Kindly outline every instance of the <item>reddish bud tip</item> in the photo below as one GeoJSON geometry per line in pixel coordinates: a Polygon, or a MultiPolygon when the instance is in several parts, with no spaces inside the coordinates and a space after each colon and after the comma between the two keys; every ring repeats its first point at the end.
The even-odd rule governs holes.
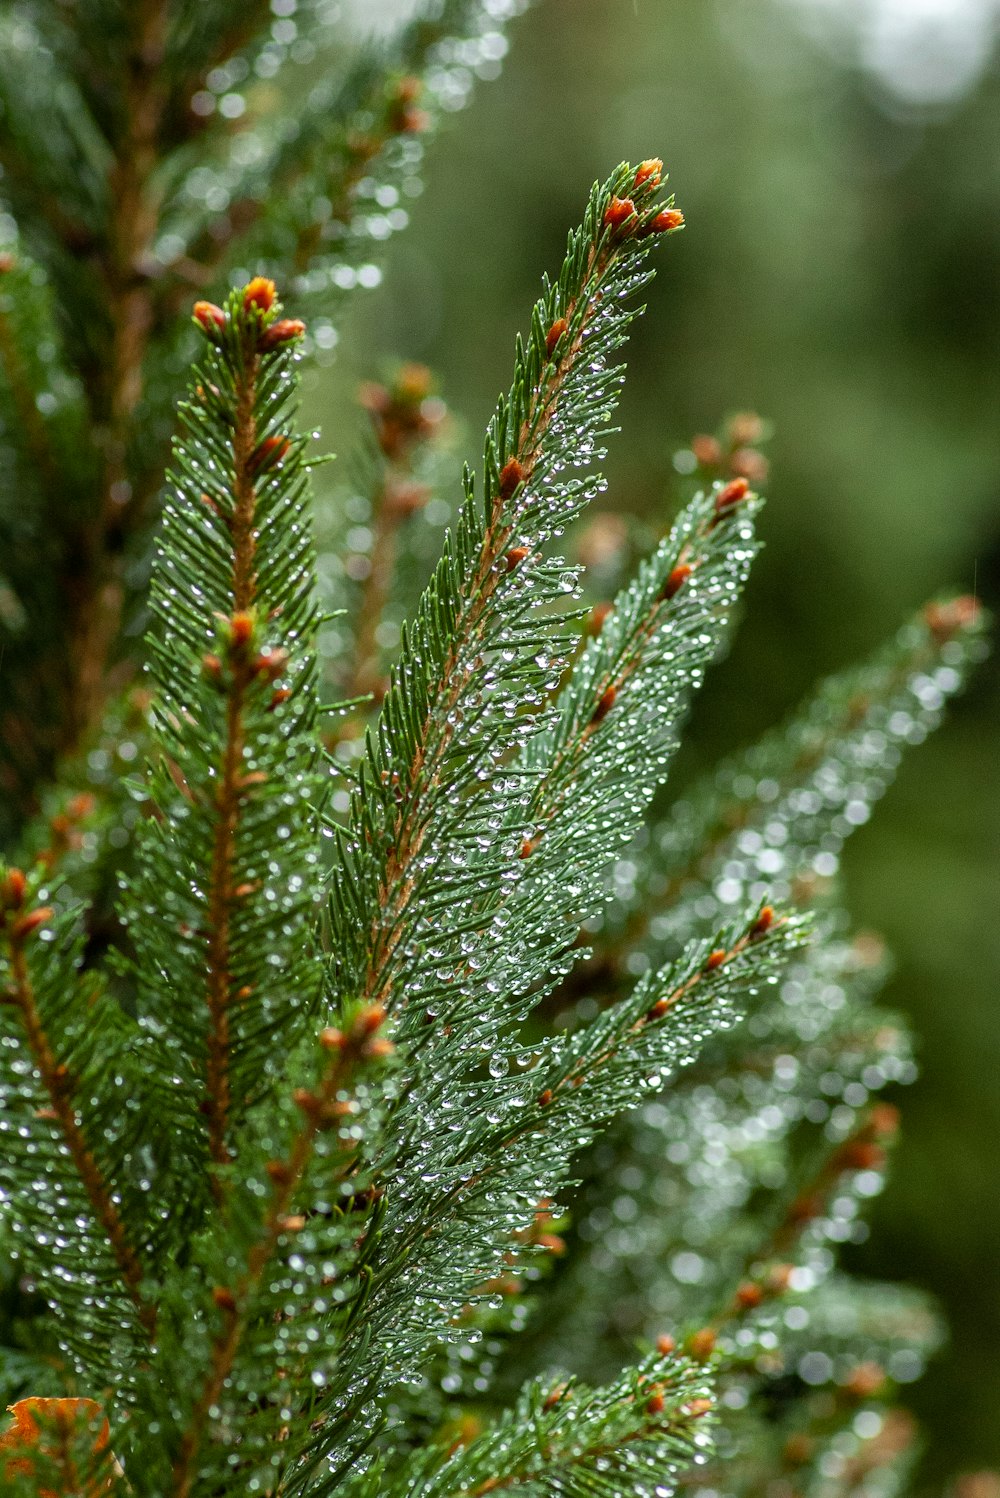
{"type": "Polygon", "coordinates": [[[325,1027],[318,1036],[320,1046],[329,1051],[339,1051],[343,1049],[345,1044],[345,1037],[342,1031],[334,1027],[325,1027]]]}
{"type": "Polygon", "coordinates": [[[886,1374],[884,1369],[873,1361],[867,1361],[858,1365],[849,1376],[843,1386],[846,1393],[855,1398],[862,1399],[870,1398],[879,1393],[886,1383],[886,1374]]]}
{"type": "Polygon", "coordinates": [[[709,955],[705,963],[705,969],[709,971],[713,971],[719,968],[725,961],[728,954],[724,949],[715,949],[709,955]]]}
{"type": "Polygon", "coordinates": [[[654,1416],[662,1413],[665,1407],[665,1399],[661,1390],[657,1389],[650,1396],[646,1404],[646,1410],[647,1414],[654,1416]]]}
{"type": "Polygon", "coordinates": [[[291,688],[283,687],[281,688],[276,688],[272,694],[269,705],[269,711],[274,711],[291,697],[292,693],[291,688]]]}
{"type": "Polygon", "coordinates": [[[382,1026],[386,1018],[386,1011],[382,1005],[372,1005],[360,1011],[354,1022],[352,1033],[354,1038],[365,1038],[371,1036],[382,1026]]]}
{"type": "Polygon", "coordinates": [[[37,908],[27,913],[14,923],[11,934],[16,941],[28,936],[40,927],[52,920],[55,910],[51,907],[46,906],[37,908]]]}
{"type": "Polygon", "coordinates": [[[538,844],[538,837],[524,838],[518,855],[520,859],[525,859],[531,856],[538,844]]]}
{"type": "Polygon", "coordinates": [[[648,182],[655,187],[662,179],[663,162],[658,158],[651,158],[640,163],[635,174],[635,187],[638,188],[648,182]]]}
{"type": "Polygon", "coordinates": [[[566,318],[559,318],[551,325],[546,336],[546,355],[551,358],[560,341],[567,330],[568,324],[566,318]]]}
{"type": "Polygon", "coordinates": [[[15,910],[20,908],[23,902],[27,883],[26,876],[20,868],[12,867],[7,872],[0,890],[0,898],[6,910],[15,910]]]}
{"type": "Polygon", "coordinates": [[[215,304],[205,301],[199,301],[194,304],[192,315],[196,322],[207,335],[213,336],[226,325],[226,316],[223,310],[215,304]]]}
{"type": "Polygon", "coordinates": [[[656,1339],[656,1350],[659,1355],[665,1357],[671,1355],[676,1349],[676,1341],[671,1335],[663,1334],[656,1339]]]}
{"type": "Polygon", "coordinates": [[[287,1163],[277,1160],[272,1160],[266,1163],[266,1171],[270,1179],[279,1186],[286,1185],[291,1179],[291,1172],[287,1163]]]}
{"type": "Polygon", "coordinates": [[[513,572],[519,565],[529,554],[529,548],[524,546],[519,546],[511,549],[506,555],[505,559],[506,569],[508,573],[513,572]]]}
{"type": "Polygon", "coordinates": [[[0,253],[0,275],[10,273],[16,266],[16,259],[14,255],[8,252],[0,253]]]}
{"type": "Polygon", "coordinates": [[[891,1138],[895,1136],[899,1129],[901,1118],[900,1111],[895,1105],[887,1103],[879,1103],[872,1110],[868,1120],[868,1128],[876,1137],[891,1138]]]}
{"type": "Polygon", "coordinates": [[[869,1140],[857,1139],[847,1143],[841,1153],[841,1163],[846,1170],[878,1170],[886,1163],[885,1150],[878,1144],[869,1140]]]}
{"type": "Polygon", "coordinates": [[[258,350],[263,353],[271,352],[304,336],[306,329],[305,323],[298,319],[280,319],[262,331],[258,340],[258,350]]]}
{"type": "Polygon", "coordinates": [[[215,1286],[212,1291],[212,1298],[215,1305],[220,1309],[229,1314],[235,1314],[237,1309],[236,1299],[233,1293],[227,1286],[215,1286]]]}
{"type": "Polygon", "coordinates": [[[206,679],[216,685],[221,684],[222,674],[222,664],[219,658],[213,654],[207,654],[202,657],[202,672],[206,679]]]}
{"type": "Polygon", "coordinates": [[[251,664],[251,670],[257,675],[264,676],[268,681],[273,681],[283,674],[287,667],[290,658],[288,651],[282,648],[274,648],[257,656],[251,664]]]}
{"type": "Polygon", "coordinates": [[[757,938],[765,934],[773,925],[775,913],[771,906],[765,905],[761,910],[749,933],[751,938],[757,938]]]}
{"type": "Polygon", "coordinates": [[[539,1095],[537,1101],[539,1106],[544,1108],[550,1105],[553,1100],[553,1093],[551,1089],[545,1088],[539,1095]]]}
{"type": "Polygon", "coordinates": [[[525,470],[516,457],[512,457],[503,467],[499,476],[499,494],[503,500],[510,499],[526,478],[525,470]]]}
{"type": "Polygon", "coordinates": [[[404,107],[396,113],[394,121],[397,132],[405,134],[417,134],[424,133],[431,125],[431,116],[426,110],[410,107],[404,107]]]}
{"type": "Polygon", "coordinates": [[[283,1216],[279,1220],[279,1225],[282,1231],[289,1233],[296,1233],[301,1231],[306,1225],[306,1217],[300,1214],[291,1214],[283,1216]]]}
{"type": "Polygon", "coordinates": [[[737,1289],[734,1298],[737,1306],[745,1310],[753,1309],[760,1305],[764,1297],[764,1293],[761,1286],[751,1281],[743,1282],[737,1289]]]}
{"type": "Polygon", "coordinates": [[[674,597],[684,585],[692,573],[692,566],[685,564],[681,564],[673,569],[669,575],[664,585],[661,596],[664,601],[668,601],[674,597]]]}
{"type": "MultiPolygon", "coordinates": [[[[567,1392],[568,1386],[564,1383],[560,1383],[555,1385],[545,1399],[542,1406],[543,1410],[547,1412],[556,1406],[567,1392]]],[[[481,1487],[480,1491],[484,1491],[481,1487]]]]}
{"type": "Polygon", "coordinates": [[[284,435],[274,434],[263,439],[254,451],[247,463],[247,469],[252,475],[260,472],[262,468],[276,466],[284,459],[291,447],[290,438],[284,435]]]}
{"type": "Polygon", "coordinates": [[[672,1000],[668,997],[664,997],[657,1001],[648,1011],[646,1018],[650,1020],[656,1020],[661,1018],[668,1013],[672,1005],[672,1000]]]}
{"type": "Polygon", "coordinates": [[[254,631],[254,619],[250,613],[243,611],[234,614],[230,619],[229,638],[230,645],[237,649],[245,647],[252,638],[254,631]]]}
{"type": "Polygon", "coordinates": [[[630,198],[623,198],[613,197],[605,211],[603,221],[605,226],[615,229],[619,229],[637,216],[634,203],[630,198]]]}
{"type": "Polygon", "coordinates": [[[686,1349],[691,1357],[698,1361],[705,1361],[710,1357],[716,1346],[716,1333],[712,1328],[708,1327],[693,1333],[687,1340],[686,1349]]]}
{"type": "Polygon", "coordinates": [[[258,276],[253,278],[245,288],[243,296],[244,309],[249,312],[252,308],[262,312],[271,311],[276,297],[276,290],[275,283],[267,277],[258,276]]]}
{"type": "Polygon", "coordinates": [[[741,477],[733,480],[724,486],[716,495],[714,505],[716,515],[720,516],[745,499],[749,492],[749,484],[745,478],[741,477]]]}
{"type": "Polygon", "coordinates": [[[617,697],[617,688],[613,685],[608,687],[599,701],[591,717],[591,724],[596,725],[603,721],[614,705],[617,697]]]}

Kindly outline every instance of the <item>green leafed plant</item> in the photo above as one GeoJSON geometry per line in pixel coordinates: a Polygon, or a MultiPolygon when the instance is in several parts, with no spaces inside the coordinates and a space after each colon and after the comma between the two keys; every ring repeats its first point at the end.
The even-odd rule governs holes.
{"type": "Polygon", "coordinates": [[[735,1496],[793,1477],[800,1491],[893,1490],[913,1443],[894,1396],[939,1336],[933,1310],[909,1291],[858,1284],[836,1268],[834,1252],[879,1184],[897,1113],[875,1095],[913,1071],[903,1022],[874,1008],[880,954],[848,935],[832,889],[840,845],[885,787],[902,746],[923,736],[981,651],[981,624],[968,599],[935,602],[868,668],[825,684],[804,713],[662,817],[658,798],[693,694],[722,646],[755,553],[760,500],[743,474],[707,482],[608,609],[586,619],[579,573],[552,550],[602,485],[596,472],[622,377],[618,360],[654,250],[683,224],[653,159],[597,185],[516,351],[513,385],[488,426],[481,472],[466,470],[456,511],[383,680],[384,623],[413,586],[400,542],[432,497],[438,410],[420,370],[370,390],[372,564],[338,586],[347,612],[323,613],[307,440],[295,430],[297,371],[311,328],[281,307],[270,272],[282,272],[293,310],[348,284],[364,230],[357,203],[415,167],[412,145],[478,45],[495,54],[506,2],[432,4],[391,43],[350,54],[322,5],[303,10],[300,29],[330,65],[295,130],[240,81],[279,73],[288,30],[223,6],[139,6],[134,17],[95,1],[73,22],[42,3],[16,9],[0,71],[9,200],[25,242],[5,263],[0,329],[7,475],[29,474],[26,501],[3,500],[13,545],[0,613],[60,684],[35,719],[30,672],[11,699],[9,859],[0,882],[0,1177],[8,1276],[1,1369],[15,1419],[0,1441],[0,1476],[10,1494],[212,1498],[233,1495],[662,1495],[694,1481],[735,1496]],[[200,353],[178,413],[144,607],[148,689],[130,682],[129,595],[142,593],[135,544],[150,532],[172,365],[190,329],[175,318],[180,298],[235,265],[236,250],[262,271],[193,310],[200,353]],[[48,612],[78,560],[77,640],[48,612]],[[51,120],[35,119],[40,78],[59,101],[51,120]],[[248,106],[261,112],[250,137],[227,132],[248,106]],[[33,176],[25,156],[37,130],[45,141],[33,176]],[[331,703],[332,679],[357,692],[331,703]]]}

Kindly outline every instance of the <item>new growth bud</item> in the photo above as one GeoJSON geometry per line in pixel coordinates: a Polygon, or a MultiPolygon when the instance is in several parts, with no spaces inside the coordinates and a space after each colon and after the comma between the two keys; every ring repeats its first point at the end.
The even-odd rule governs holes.
{"type": "Polygon", "coordinates": [[[267,312],[271,310],[276,298],[276,290],[275,283],[267,277],[258,276],[252,279],[245,288],[243,299],[244,309],[248,312],[255,309],[260,312],[267,312]]]}
{"type": "Polygon", "coordinates": [[[263,330],[258,340],[258,350],[263,353],[273,352],[303,337],[306,330],[306,324],[299,319],[279,319],[263,330]]]}
{"type": "Polygon", "coordinates": [[[226,326],[226,316],[221,307],[206,301],[199,301],[194,304],[192,312],[193,319],[205,334],[215,341],[219,332],[226,326]]]}
{"type": "Polygon", "coordinates": [[[636,217],[635,205],[632,199],[613,197],[605,211],[603,221],[606,226],[618,231],[636,217]]]}

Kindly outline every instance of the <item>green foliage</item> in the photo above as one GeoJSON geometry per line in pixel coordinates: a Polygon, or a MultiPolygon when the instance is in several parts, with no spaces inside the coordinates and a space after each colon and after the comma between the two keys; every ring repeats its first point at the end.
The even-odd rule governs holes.
{"type": "MultiPolygon", "coordinates": [[[[16,8],[0,75],[13,207],[37,260],[18,254],[0,324],[5,428],[35,486],[29,523],[54,531],[43,580],[54,598],[81,535],[87,562],[67,615],[83,627],[61,667],[75,721],[51,713],[30,735],[31,691],[17,700],[15,724],[31,752],[11,767],[10,786],[44,783],[57,750],[72,749],[0,881],[0,1199],[12,1266],[6,1387],[63,1400],[0,1437],[0,1472],[16,1491],[185,1498],[412,1495],[671,1493],[710,1458],[718,1491],[748,1494],[791,1459],[821,1480],[849,1434],[880,1433],[891,1393],[936,1340],[923,1300],[835,1274],[834,1252],[879,1184],[896,1112],[871,1096],[913,1072],[903,1026],[871,1007],[878,965],[844,931],[825,890],[843,839],[884,788],[900,747],[923,736],[980,651],[977,614],[963,599],[933,605],[872,668],[822,688],[816,703],[660,823],[651,818],[691,700],[720,649],[754,556],[760,501],[744,479],[713,483],[693,499],[604,617],[581,624],[578,575],[552,549],[604,483],[594,471],[614,415],[623,346],[654,248],[682,224],[654,161],[620,168],[592,193],[557,279],[545,283],[484,445],[385,686],[359,704],[364,736],[322,714],[318,594],[306,440],[295,431],[297,362],[310,337],[263,274],[194,309],[194,331],[172,321],[182,289],[249,255],[304,297],[352,281],[344,271],[379,228],[354,222],[359,199],[384,205],[416,160],[418,69],[429,71],[425,102],[444,109],[511,4],[440,0],[385,44],[356,56],[320,5],[300,12],[309,62],[344,47],[294,124],[277,114],[229,137],[225,123],[267,109],[242,81],[272,77],[291,34],[221,5],[140,8],[134,19],[93,0],[73,28],[42,4],[16,8]],[[129,686],[128,597],[158,475],[163,392],[186,336],[202,348],[179,411],[145,607],[148,694],[129,686]],[[60,101],[33,188],[24,167],[41,78],[60,101]],[[47,195],[67,171],[80,178],[61,201],[90,248],[89,274],[70,274],[75,243],[47,195]],[[44,481],[42,445],[73,480],[60,511],[44,481]],[[37,339],[58,348],[64,325],[67,375],[56,393],[37,339]],[[35,1316],[44,1363],[25,1357],[24,1319],[35,1316]],[[142,752],[148,768],[123,791],[113,782],[142,752]],[[101,88],[87,69],[107,25],[101,88]]],[[[352,621],[370,653],[391,590],[386,570],[352,621]]],[[[13,580],[22,631],[37,605],[13,580]]]]}

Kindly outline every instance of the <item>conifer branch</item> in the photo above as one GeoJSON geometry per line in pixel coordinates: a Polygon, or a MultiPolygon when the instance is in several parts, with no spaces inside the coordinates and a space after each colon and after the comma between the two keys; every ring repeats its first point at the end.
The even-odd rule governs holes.
{"type": "Polygon", "coordinates": [[[7,910],[3,928],[9,958],[12,983],[1,1000],[16,1009],[21,1018],[28,1047],[49,1101],[48,1116],[58,1125],[67,1151],[85,1191],[92,1210],[107,1239],[126,1290],[145,1332],[152,1338],[156,1325],[156,1308],[142,1295],[143,1266],[120,1214],[115,1195],[95,1157],[78,1114],[74,1079],[67,1065],[59,1061],[37,1006],[27,953],[28,941],[52,918],[53,912],[48,906],[18,913],[24,894],[24,876],[18,868],[8,870],[3,891],[7,910]]]}

